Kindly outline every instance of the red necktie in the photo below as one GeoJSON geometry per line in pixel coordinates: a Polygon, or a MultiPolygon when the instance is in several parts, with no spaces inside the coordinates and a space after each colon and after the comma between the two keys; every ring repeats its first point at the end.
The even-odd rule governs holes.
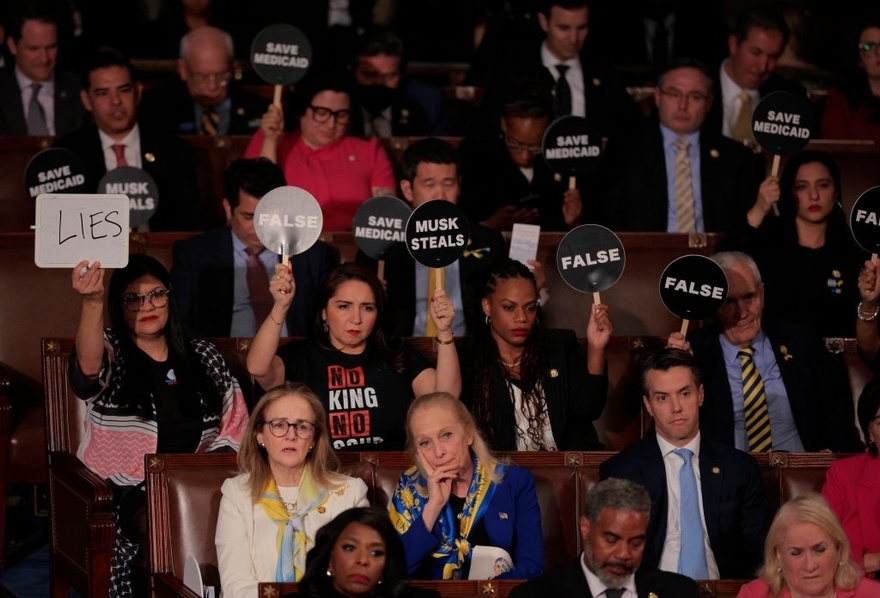
{"type": "Polygon", "coordinates": [[[125,144],[112,144],[111,146],[116,156],[117,163],[117,167],[121,167],[128,166],[128,163],[125,157],[124,151],[126,146],[125,144]]]}
{"type": "Polygon", "coordinates": [[[269,290],[269,282],[267,273],[264,265],[258,256],[261,250],[246,249],[247,256],[247,270],[246,279],[248,286],[251,304],[256,320],[256,327],[259,328],[268,316],[272,308],[274,301],[269,290]]]}

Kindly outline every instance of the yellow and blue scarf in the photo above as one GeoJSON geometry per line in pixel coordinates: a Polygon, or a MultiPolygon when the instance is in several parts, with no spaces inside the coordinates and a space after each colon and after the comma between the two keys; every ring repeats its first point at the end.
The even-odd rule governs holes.
{"type": "Polygon", "coordinates": [[[275,582],[298,582],[304,574],[307,550],[315,541],[307,536],[304,526],[304,518],[313,510],[325,503],[329,496],[328,489],[316,485],[310,473],[310,467],[306,464],[301,477],[298,493],[296,512],[292,514],[288,512],[280,495],[274,478],[270,478],[259,501],[267,516],[277,525],[276,548],[278,555],[275,582]]]}
{"type": "MultiPolygon", "coordinates": [[[[468,535],[485,513],[497,486],[493,481],[492,473],[487,471],[475,456],[474,461],[474,474],[459,518],[459,534],[455,534],[455,515],[450,504],[446,504],[435,525],[439,527],[442,537],[441,543],[433,553],[432,558],[444,560],[442,579],[460,579],[462,575],[462,568],[469,559],[471,550],[468,535]]],[[[418,520],[424,507],[428,501],[426,481],[420,474],[417,468],[413,467],[402,474],[397,488],[392,498],[389,510],[392,521],[399,534],[404,534],[414,522],[418,520]]],[[[496,469],[504,467],[499,464],[496,469]]]]}

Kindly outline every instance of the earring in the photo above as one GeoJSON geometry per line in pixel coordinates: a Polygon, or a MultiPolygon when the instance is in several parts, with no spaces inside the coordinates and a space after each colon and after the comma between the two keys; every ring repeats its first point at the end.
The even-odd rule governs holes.
{"type": "Polygon", "coordinates": [[[258,443],[260,447],[265,448],[265,444],[262,442],[260,442],[258,443]]]}
{"type": "Polygon", "coordinates": [[[326,571],[326,576],[332,578],[332,573],[328,566],[328,569],[326,571]]]}
{"type": "Polygon", "coordinates": [[[326,320],[327,319],[323,320],[322,321],[322,329],[324,333],[328,333],[329,328],[326,320]]]}
{"type": "Polygon", "coordinates": [[[487,327],[490,325],[491,319],[489,315],[486,315],[485,318],[485,323],[487,327]]]}

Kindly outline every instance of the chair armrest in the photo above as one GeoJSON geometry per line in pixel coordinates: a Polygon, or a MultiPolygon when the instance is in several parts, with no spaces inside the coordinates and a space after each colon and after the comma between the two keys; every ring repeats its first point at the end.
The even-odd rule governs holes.
{"type": "Polygon", "coordinates": [[[50,452],[49,457],[49,464],[50,476],[55,484],[63,484],[75,498],[89,502],[94,510],[111,512],[113,507],[113,494],[109,483],[86,467],[76,456],[66,452],[50,452]]]}
{"type": "Polygon", "coordinates": [[[153,594],[154,598],[176,597],[185,598],[203,598],[195,592],[184,585],[182,580],[169,573],[155,573],[152,577],[153,588],[154,592],[153,594]]]}
{"type": "MultiPolygon", "coordinates": [[[[11,410],[10,393],[12,374],[9,368],[4,363],[0,363],[0,437],[8,439],[11,433],[11,410]]],[[[3,444],[7,446],[9,440],[5,440],[3,444]]]]}

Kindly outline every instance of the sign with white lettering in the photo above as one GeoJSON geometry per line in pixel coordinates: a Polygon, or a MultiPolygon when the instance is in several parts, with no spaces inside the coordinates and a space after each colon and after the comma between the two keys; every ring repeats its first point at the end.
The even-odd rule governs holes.
{"type": "Polygon", "coordinates": [[[384,259],[387,251],[395,245],[406,241],[406,224],[412,211],[409,204],[393,196],[384,195],[372,198],[362,204],[354,215],[352,228],[355,243],[362,252],[373,259],[380,260],[384,259]]]}
{"type": "Polygon", "coordinates": [[[129,197],[121,194],[41,194],[36,197],[35,236],[35,248],[34,259],[36,266],[44,268],[70,268],[83,260],[100,261],[103,268],[117,268],[127,266],[129,251],[129,197]]]}
{"type": "Polygon", "coordinates": [[[250,58],[254,70],[265,82],[276,85],[289,85],[297,82],[305,75],[312,63],[312,49],[310,43],[304,33],[296,27],[286,24],[276,24],[265,27],[257,34],[252,42],[250,58]]]}
{"type": "Polygon", "coordinates": [[[756,142],[765,150],[773,154],[787,155],[803,148],[809,141],[814,122],[813,106],[805,95],[787,91],[778,91],[770,94],[760,100],[752,114],[752,129],[756,142]]]}
{"type": "Polygon", "coordinates": [[[864,249],[873,254],[880,254],[880,186],[875,186],[863,192],[854,203],[850,216],[850,226],[856,242],[864,249]]]}
{"type": "Polygon", "coordinates": [[[308,250],[318,239],[323,229],[323,215],[317,200],[306,190],[292,186],[282,186],[269,191],[260,200],[254,212],[254,227],[258,238],[265,247],[282,256],[296,255],[308,250]]]}
{"type": "Polygon", "coordinates": [[[157,209],[159,198],[158,187],[151,175],[145,171],[135,167],[125,166],[113,169],[107,172],[99,183],[97,191],[101,193],[127,195],[130,201],[130,224],[133,229],[146,225],[157,209]]]}
{"type": "Polygon", "coordinates": [[[621,240],[614,232],[603,226],[594,224],[584,224],[573,229],[564,236],[557,249],[556,263],[561,278],[572,288],[583,293],[595,293],[609,289],[620,279],[625,266],[625,252],[621,240]]]}
{"type": "Polygon", "coordinates": [[[85,165],[81,158],[71,150],[64,148],[53,147],[41,150],[31,158],[25,169],[24,177],[25,187],[32,200],[42,194],[65,193],[85,193],[86,185],[86,172],[85,165]]]}
{"type": "Polygon", "coordinates": [[[725,302],[728,291],[728,281],[723,269],[714,261],[703,255],[694,254],[682,256],[674,260],[665,268],[660,278],[660,294],[663,304],[672,314],[685,320],[705,318],[717,312],[725,302]]]}
{"type": "Polygon", "coordinates": [[[567,115],[554,120],[544,133],[542,144],[543,157],[553,171],[569,176],[575,176],[588,172],[598,164],[602,148],[602,138],[598,133],[590,129],[588,121],[583,117],[567,115]]]}
{"type": "Polygon", "coordinates": [[[412,211],[406,225],[406,242],[409,252],[416,261],[426,266],[436,268],[445,267],[458,259],[466,248],[469,235],[469,223],[460,208],[451,202],[439,199],[426,202],[412,211]]]}

